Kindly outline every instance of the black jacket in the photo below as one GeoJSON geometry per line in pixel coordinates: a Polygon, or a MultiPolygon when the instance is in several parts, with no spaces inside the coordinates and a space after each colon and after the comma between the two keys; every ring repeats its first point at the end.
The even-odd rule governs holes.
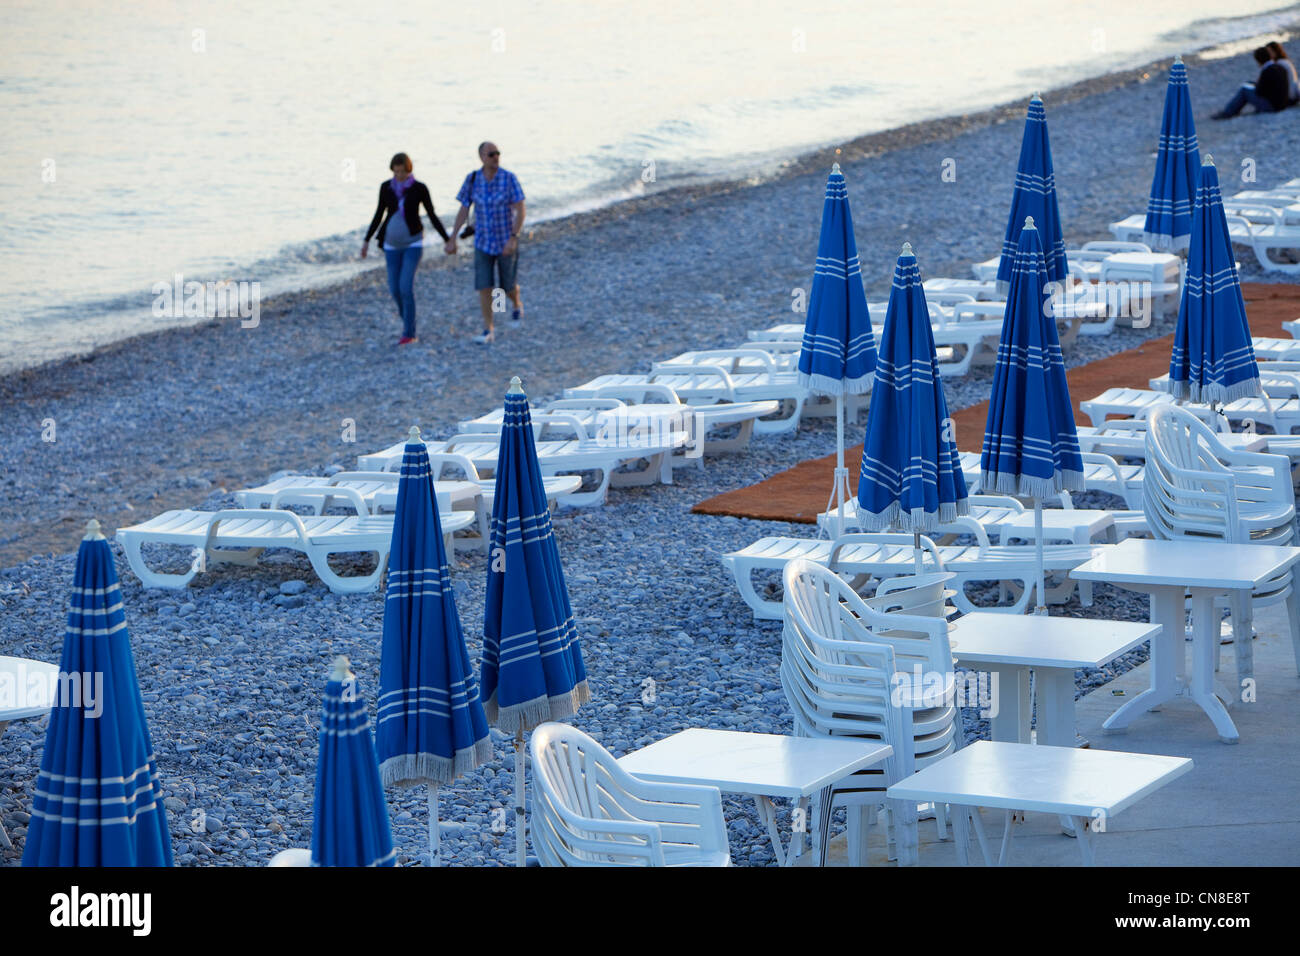
{"type": "Polygon", "coordinates": [[[1257,79],[1256,91],[1259,95],[1270,102],[1275,110],[1282,110],[1290,104],[1290,82],[1289,71],[1283,66],[1275,61],[1263,67],[1257,79]]]}
{"type": "MultiPolygon", "coordinates": [[[[413,237],[421,234],[420,206],[424,205],[427,209],[432,224],[444,241],[450,238],[436,214],[426,185],[422,182],[417,181],[405,192],[404,216],[409,232],[413,237]]],[[[378,241],[382,247],[388,222],[400,203],[390,180],[386,180],[380,185],[378,205],[365,237],[367,243],[378,229],[378,241]]]]}

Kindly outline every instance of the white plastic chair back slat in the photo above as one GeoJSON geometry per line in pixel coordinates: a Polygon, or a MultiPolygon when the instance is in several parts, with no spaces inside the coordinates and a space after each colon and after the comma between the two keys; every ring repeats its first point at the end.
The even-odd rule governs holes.
{"type": "Polygon", "coordinates": [[[587,735],[565,724],[547,723],[535,729],[528,744],[534,768],[533,843],[540,862],[547,866],[608,866],[729,865],[729,854],[719,792],[716,788],[641,781],[626,772],[603,747],[587,735]]]}

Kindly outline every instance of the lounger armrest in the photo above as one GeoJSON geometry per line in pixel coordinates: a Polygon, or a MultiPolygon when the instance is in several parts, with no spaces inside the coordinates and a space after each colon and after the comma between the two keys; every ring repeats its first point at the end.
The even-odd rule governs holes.
{"type": "Polygon", "coordinates": [[[400,473],[394,472],[372,471],[344,471],[329,477],[326,485],[331,487],[346,481],[373,481],[396,485],[400,483],[400,473]]]}
{"type": "Polygon", "coordinates": [[[982,506],[1007,508],[1018,513],[1024,513],[1026,510],[1023,504],[1015,497],[1003,495],[981,493],[968,496],[968,504],[982,506]]]}
{"type": "Polygon", "coordinates": [[[976,538],[981,553],[985,553],[991,545],[987,532],[983,525],[970,515],[957,516],[953,524],[964,528],[976,538]]]}
{"type": "Polygon", "coordinates": [[[1111,456],[1096,452],[1081,452],[1080,457],[1083,464],[1091,464],[1100,465],[1110,470],[1118,488],[1124,488],[1126,484],[1122,471],[1117,461],[1111,456]]]}
{"type": "Polygon", "coordinates": [[[713,365],[705,363],[655,363],[651,375],[651,380],[661,376],[689,376],[693,384],[698,384],[702,379],[706,382],[710,379],[720,379],[724,388],[734,394],[735,384],[731,372],[719,365],[713,365]]]}
{"type": "MultiPolygon", "coordinates": [[[[897,533],[860,532],[840,535],[833,541],[827,565],[833,569],[843,548],[855,544],[870,544],[915,545],[913,535],[897,533]]],[[[945,570],[941,557],[936,546],[931,538],[925,535],[920,535],[921,550],[928,552],[934,565],[934,570],[941,571],[945,570]]],[[[926,563],[923,558],[923,568],[926,563]]]]}
{"type": "Polygon", "coordinates": [[[326,501],[335,498],[343,499],[353,506],[356,515],[367,516],[371,514],[359,492],[352,488],[327,485],[304,485],[302,486],[290,486],[279,489],[272,496],[269,506],[271,510],[281,510],[281,502],[287,499],[293,499],[320,502],[323,510],[326,501]]]}
{"type": "Polygon", "coordinates": [[[208,522],[204,548],[205,552],[212,549],[220,524],[224,521],[246,519],[280,522],[293,526],[305,550],[309,542],[305,526],[300,517],[292,511],[272,509],[227,509],[213,513],[208,522]]]}
{"type": "Polygon", "coordinates": [[[478,470],[469,457],[463,454],[450,451],[443,451],[429,454],[430,461],[433,468],[435,481],[440,478],[442,466],[449,465],[460,468],[465,475],[467,480],[479,482],[480,478],[478,470]]]}

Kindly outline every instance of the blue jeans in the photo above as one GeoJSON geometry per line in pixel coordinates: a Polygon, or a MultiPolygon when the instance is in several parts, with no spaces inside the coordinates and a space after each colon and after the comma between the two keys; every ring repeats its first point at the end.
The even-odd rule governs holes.
{"type": "Polygon", "coordinates": [[[1225,116],[1230,117],[1238,115],[1246,105],[1251,105],[1259,112],[1276,112],[1272,103],[1257,93],[1253,85],[1244,83],[1236,92],[1222,111],[1225,116]]]}
{"type": "Polygon", "coordinates": [[[384,250],[386,259],[389,289],[398,307],[403,327],[403,337],[415,337],[415,305],[413,285],[415,273],[422,255],[422,247],[417,246],[394,250],[384,250]]]}

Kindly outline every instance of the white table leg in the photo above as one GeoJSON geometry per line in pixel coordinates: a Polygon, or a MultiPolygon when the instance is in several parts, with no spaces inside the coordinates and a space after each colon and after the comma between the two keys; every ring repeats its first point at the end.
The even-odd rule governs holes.
{"type": "Polygon", "coordinates": [[[1029,673],[1028,668],[994,664],[980,666],[987,667],[990,673],[997,675],[998,693],[993,702],[996,706],[996,714],[990,717],[990,738],[995,741],[1030,743],[1030,721],[1032,712],[1031,705],[1029,673]]]}
{"type": "Polygon", "coordinates": [[[788,859],[776,822],[776,811],[769,797],[761,795],[754,795],[754,799],[757,815],[768,831],[774,854],[778,866],[783,867],[788,866],[788,859]]]}
{"type": "Polygon", "coordinates": [[[1038,743],[1054,746],[1073,747],[1076,741],[1075,726],[1074,672],[1064,668],[1036,668],[1038,697],[1037,708],[1039,726],[1038,743]]]}
{"type": "Polygon", "coordinates": [[[1095,834],[1090,825],[1091,821],[1089,817],[1074,816],[1072,820],[1076,834],[1082,858],[1082,866],[1091,867],[1095,866],[1095,834]]]}
{"type": "Polygon", "coordinates": [[[1151,586],[1151,622],[1161,625],[1161,632],[1151,638],[1151,683],[1148,689],[1123,705],[1103,723],[1103,730],[1109,733],[1122,733],[1134,719],[1179,695],[1184,687],[1180,676],[1184,668],[1185,653],[1184,606],[1184,587],[1172,586],[1151,586]]]}
{"type": "Polygon", "coordinates": [[[993,866],[993,860],[983,823],[980,808],[975,806],[967,807],[969,811],[972,824],[986,866],[993,866]]]}
{"type": "MultiPolygon", "coordinates": [[[[1239,742],[1239,735],[1219,695],[1233,699],[1225,689],[1216,689],[1214,678],[1214,646],[1220,639],[1219,623],[1215,615],[1214,600],[1215,590],[1192,588],[1193,604],[1193,665],[1190,684],[1191,696],[1210,718],[1219,734],[1219,739],[1227,744],[1239,742]]],[[[1249,643],[1250,637],[1247,632],[1244,640],[1249,643]]]]}
{"type": "MultiPolygon", "coordinates": [[[[13,845],[2,823],[0,823],[0,845],[7,849],[12,849],[13,845]]],[[[8,721],[0,721],[0,737],[2,737],[8,725],[8,721]]]]}
{"type": "MultiPolygon", "coordinates": [[[[800,797],[794,804],[792,808],[793,812],[803,819],[803,830],[797,830],[792,833],[787,855],[787,865],[794,865],[795,860],[803,855],[805,839],[809,825],[809,802],[807,797],[800,797]]],[[[772,816],[775,820],[775,810],[772,816]]]]}
{"type": "Polygon", "coordinates": [[[969,831],[968,824],[971,807],[952,804],[950,807],[958,864],[962,866],[969,866],[969,831]]]}
{"type": "Polygon", "coordinates": [[[1293,655],[1298,675],[1300,675],[1300,565],[1293,566],[1292,576],[1291,593],[1286,602],[1291,640],[1293,645],[1293,655]]]}
{"type": "MultiPolygon", "coordinates": [[[[1236,682],[1238,693],[1234,696],[1239,699],[1240,695],[1241,681],[1254,678],[1253,641],[1253,628],[1252,624],[1253,612],[1251,591],[1237,590],[1230,594],[1231,624],[1237,673],[1236,682]]],[[[1215,670],[1220,669],[1216,659],[1215,670]]]]}
{"type": "Polygon", "coordinates": [[[1000,867],[1008,865],[1010,848],[1012,838],[1014,830],[1014,813],[1010,810],[1004,811],[1004,831],[997,864],[1000,867]]]}

